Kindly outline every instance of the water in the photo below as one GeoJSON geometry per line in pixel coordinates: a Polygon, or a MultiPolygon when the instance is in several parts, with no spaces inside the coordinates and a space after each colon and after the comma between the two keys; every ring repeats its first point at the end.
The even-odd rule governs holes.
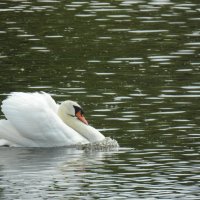
{"type": "Polygon", "coordinates": [[[1,101],[12,91],[44,91],[50,93],[58,102],[68,99],[76,100],[83,106],[89,123],[100,130],[106,136],[116,139],[122,147],[117,151],[99,151],[89,152],[82,150],[61,148],[47,149],[27,149],[1,148],[0,155],[0,199],[132,199],[199,199],[200,165],[199,156],[200,132],[199,113],[200,81],[199,77],[200,71],[200,38],[199,0],[179,0],[107,1],[58,1],[48,0],[28,1],[22,0],[0,1],[0,77],[1,81],[0,96],[1,101]]]}

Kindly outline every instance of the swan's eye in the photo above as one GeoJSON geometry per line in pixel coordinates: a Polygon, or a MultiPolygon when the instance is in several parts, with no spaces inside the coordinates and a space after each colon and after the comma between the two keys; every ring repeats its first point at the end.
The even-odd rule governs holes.
{"type": "Polygon", "coordinates": [[[83,108],[81,108],[77,106],[73,106],[75,110],[75,116],[79,111],[81,114],[82,116],[84,113],[82,109],[83,108]]]}
{"type": "Polygon", "coordinates": [[[82,116],[84,113],[84,111],[81,109],[80,111],[82,116]]]}

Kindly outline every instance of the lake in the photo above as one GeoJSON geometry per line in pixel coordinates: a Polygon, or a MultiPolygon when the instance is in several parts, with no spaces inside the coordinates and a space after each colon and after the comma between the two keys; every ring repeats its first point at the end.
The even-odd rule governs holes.
{"type": "MultiPolygon", "coordinates": [[[[100,131],[106,136],[117,140],[120,146],[119,150],[89,151],[72,148],[16,148],[0,147],[0,199],[6,200],[21,199],[56,199],[150,199],[189,199],[196,200],[200,198],[200,107],[199,103],[200,93],[200,14],[199,0],[134,0],[100,1],[18,0],[0,1],[0,100],[5,99],[9,93],[18,91],[27,92],[44,91],[49,93],[58,103],[68,99],[78,101],[85,110],[85,115],[89,123],[100,131]]],[[[1,119],[5,118],[1,111],[1,119]]]]}

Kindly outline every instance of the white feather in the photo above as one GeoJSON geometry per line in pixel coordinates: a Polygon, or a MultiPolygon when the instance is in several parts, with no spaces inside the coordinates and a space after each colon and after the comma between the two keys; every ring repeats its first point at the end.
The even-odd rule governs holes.
{"type": "Polygon", "coordinates": [[[38,146],[43,147],[60,146],[64,146],[73,145],[79,143],[88,143],[88,140],[83,137],[67,125],[61,120],[57,114],[58,106],[55,102],[51,97],[51,96],[45,93],[20,93],[12,93],[7,99],[3,101],[2,110],[9,123],[1,121],[0,126],[0,138],[6,139],[12,142],[14,142],[22,146],[38,146]],[[7,136],[4,135],[7,133],[7,136]]]}

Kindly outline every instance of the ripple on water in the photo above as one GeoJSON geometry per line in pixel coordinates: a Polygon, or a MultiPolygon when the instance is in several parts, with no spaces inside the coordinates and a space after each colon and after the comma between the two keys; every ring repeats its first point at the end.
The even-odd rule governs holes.
{"type": "Polygon", "coordinates": [[[165,198],[169,194],[173,198],[189,196],[194,197],[198,194],[198,187],[195,183],[198,179],[198,162],[194,158],[198,155],[192,150],[184,151],[183,156],[188,156],[193,159],[193,166],[190,166],[190,161],[182,161],[181,158],[176,158],[177,152],[181,150],[174,151],[163,146],[158,148],[137,150],[131,149],[122,149],[118,151],[110,152],[96,152],[96,151],[85,153],[79,150],[73,150],[61,148],[52,149],[50,154],[49,149],[40,149],[38,155],[38,150],[30,149],[20,149],[16,151],[9,150],[4,148],[1,152],[1,157],[4,153],[4,165],[10,166],[9,170],[5,170],[1,171],[3,184],[0,185],[4,188],[4,194],[8,199],[17,198],[18,195],[26,199],[29,197],[33,198],[68,197],[73,197],[75,193],[77,197],[84,197],[86,193],[92,198],[112,198],[117,196],[121,199],[129,197],[146,198],[150,196],[153,198],[161,197],[165,198]],[[17,160],[13,157],[18,158],[19,162],[16,163],[17,160]],[[195,176],[191,176],[191,169],[194,175],[195,176]],[[124,192],[119,195],[119,191],[124,192]],[[29,188],[31,192],[27,193],[29,188]],[[9,174],[10,176],[4,176],[9,174]]]}
{"type": "Polygon", "coordinates": [[[90,151],[62,148],[42,149],[14,148],[1,148],[0,155],[1,176],[0,183],[0,195],[2,199],[10,200],[15,199],[139,199],[199,199],[199,138],[199,100],[200,95],[199,68],[199,39],[200,33],[198,25],[200,19],[198,3],[188,0],[182,3],[168,0],[148,0],[98,1],[67,1],[44,0],[32,1],[15,0],[1,2],[0,14],[2,23],[0,53],[2,90],[1,95],[2,101],[11,90],[35,91],[44,90],[50,93],[60,101],[68,98],[80,100],[91,106],[89,112],[104,134],[118,140],[120,146],[134,147],[135,149],[120,148],[115,151],[100,150],[90,151]]]}

